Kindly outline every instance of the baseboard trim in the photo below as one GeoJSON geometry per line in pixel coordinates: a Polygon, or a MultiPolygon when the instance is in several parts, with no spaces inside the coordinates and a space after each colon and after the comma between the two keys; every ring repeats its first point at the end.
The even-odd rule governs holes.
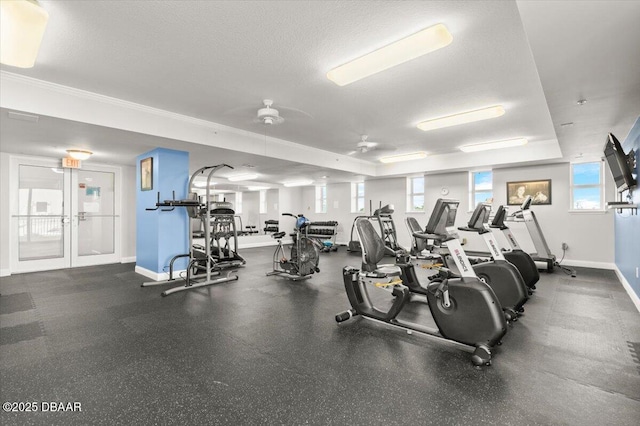
{"type": "Polygon", "coordinates": [[[560,265],[566,266],[583,267],[599,269],[612,270],[616,269],[615,263],[606,262],[602,262],[586,261],[578,260],[564,259],[560,265]]]}
{"type": "MultiPolygon", "coordinates": [[[[169,279],[169,272],[162,272],[158,273],[136,265],[135,272],[146,277],[151,279],[155,281],[164,281],[169,279]]],[[[173,270],[173,277],[174,279],[180,276],[181,273],[186,272],[186,270],[173,270]]]]}
{"type": "Polygon", "coordinates": [[[627,292],[629,296],[634,304],[639,313],[640,311],[640,297],[635,292],[627,280],[616,265],[615,266],[614,270],[618,278],[627,292]]]}
{"type": "Polygon", "coordinates": [[[136,256],[133,256],[129,257],[125,257],[121,258],[120,264],[121,263],[135,263],[136,261],[136,256]]]}
{"type": "Polygon", "coordinates": [[[11,270],[9,269],[0,269],[0,277],[4,277],[12,275],[11,274],[11,270]]]}
{"type": "MultiPolygon", "coordinates": [[[[241,250],[247,248],[254,248],[263,247],[274,246],[278,244],[276,240],[265,242],[243,243],[239,244],[239,250],[241,250]]],[[[283,245],[292,244],[292,240],[284,240],[282,241],[283,245]]]]}

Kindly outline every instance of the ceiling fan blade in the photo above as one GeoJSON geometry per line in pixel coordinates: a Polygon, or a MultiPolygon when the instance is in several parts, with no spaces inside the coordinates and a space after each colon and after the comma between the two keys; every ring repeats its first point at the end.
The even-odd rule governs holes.
{"type": "Polygon", "coordinates": [[[278,105],[274,107],[282,111],[288,115],[297,115],[301,116],[305,118],[313,119],[314,117],[309,113],[300,109],[292,107],[286,106],[278,105]]]}

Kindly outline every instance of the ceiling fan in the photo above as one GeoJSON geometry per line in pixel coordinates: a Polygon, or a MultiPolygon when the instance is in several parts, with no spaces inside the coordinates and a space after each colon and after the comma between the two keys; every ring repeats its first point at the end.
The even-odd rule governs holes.
{"type": "Polygon", "coordinates": [[[360,155],[368,153],[372,151],[393,151],[397,148],[390,145],[382,144],[368,140],[368,135],[364,134],[366,135],[361,135],[361,140],[357,144],[354,150],[347,153],[347,155],[360,155]]]}
{"type": "Polygon", "coordinates": [[[264,107],[258,110],[256,118],[254,118],[254,122],[263,124],[268,125],[275,125],[284,122],[284,118],[279,115],[279,110],[272,108],[273,100],[269,99],[264,99],[263,101],[264,107]]]}
{"type": "Polygon", "coordinates": [[[244,116],[253,112],[254,116],[252,122],[265,125],[275,125],[283,123],[286,120],[295,120],[301,118],[313,118],[309,113],[295,108],[278,105],[275,108],[273,99],[263,99],[262,104],[264,105],[256,111],[255,106],[234,108],[225,112],[225,115],[237,115],[241,114],[244,116]]]}

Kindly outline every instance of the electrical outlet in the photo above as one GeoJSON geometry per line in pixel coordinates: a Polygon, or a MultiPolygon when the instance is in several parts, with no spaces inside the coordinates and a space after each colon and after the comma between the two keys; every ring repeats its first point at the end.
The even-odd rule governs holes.
{"type": "Polygon", "coordinates": [[[568,247],[567,243],[563,242],[562,245],[562,250],[568,250],[569,247],[568,247]]]}
{"type": "Polygon", "coordinates": [[[636,267],[636,278],[640,278],[640,267],[636,267]]]}

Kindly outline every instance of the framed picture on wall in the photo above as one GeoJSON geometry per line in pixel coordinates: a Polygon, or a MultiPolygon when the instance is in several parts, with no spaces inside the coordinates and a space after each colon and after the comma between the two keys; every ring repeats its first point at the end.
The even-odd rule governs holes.
{"type": "Polygon", "coordinates": [[[141,190],[144,191],[153,189],[153,158],[149,157],[141,160],[140,165],[141,190]]]}
{"type": "Polygon", "coordinates": [[[526,197],[530,195],[532,198],[532,204],[545,205],[550,205],[552,200],[551,193],[551,179],[545,180],[525,181],[511,182],[507,182],[507,205],[519,205],[523,203],[526,197]]]}

